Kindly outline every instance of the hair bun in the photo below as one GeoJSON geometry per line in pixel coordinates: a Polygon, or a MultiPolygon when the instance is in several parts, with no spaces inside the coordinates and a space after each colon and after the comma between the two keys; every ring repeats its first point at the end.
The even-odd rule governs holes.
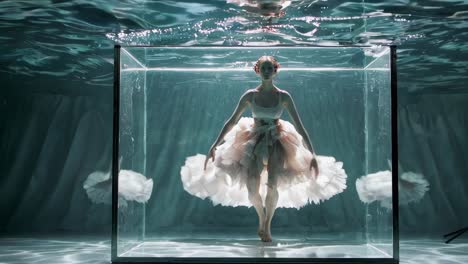
{"type": "Polygon", "coordinates": [[[276,73],[280,67],[280,65],[278,61],[272,56],[261,56],[254,65],[253,70],[254,68],[255,73],[259,74],[260,70],[259,69],[261,62],[267,61],[271,61],[272,62],[276,73]]]}

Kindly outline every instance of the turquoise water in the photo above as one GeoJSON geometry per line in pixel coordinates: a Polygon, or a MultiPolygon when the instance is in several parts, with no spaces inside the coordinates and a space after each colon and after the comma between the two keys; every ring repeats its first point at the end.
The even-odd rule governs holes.
{"type": "Polygon", "coordinates": [[[0,14],[2,33],[0,44],[6,48],[1,56],[2,72],[27,76],[43,75],[64,80],[71,79],[102,88],[106,87],[112,79],[112,74],[103,70],[112,64],[112,47],[114,43],[154,45],[168,44],[173,45],[227,45],[324,44],[396,44],[401,46],[399,63],[402,88],[411,92],[424,91],[456,92],[463,88],[462,81],[467,81],[462,69],[466,67],[467,23],[466,18],[467,2],[458,0],[421,2],[405,1],[340,1],[336,0],[318,1],[295,1],[286,10],[286,15],[272,24],[258,15],[247,12],[238,6],[220,1],[193,1],[189,3],[172,1],[145,1],[141,0],[111,1],[100,0],[89,3],[81,1],[48,1],[20,2],[11,0],[0,3],[0,14]],[[427,75],[428,70],[435,74],[427,75]]]}
{"type": "MultiPolygon", "coordinates": [[[[420,237],[430,234],[436,237],[467,225],[468,219],[465,202],[468,198],[467,164],[465,158],[468,154],[467,86],[468,50],[467,16],[468,2],[455,0],[445,1],[293,1],[280,19],[270,20],[223,1],[193,1],[189,2],[129,0],[125,1],[58,1],[54,0],[32,1],[0,1],[0,43],[2,50],[0,57],[0,169],[3,173],[0,179],[0,232],[13,234],[29,232],[56,233],[110,233],[110,204],[92,204],[82,186],[88,175],[97,170],[106,171],[109,167],[111,154],[112,114],[113,45],[209,45],[232,46],[387,44],[398,44],[398,105],[400,160],[402,169],[423,174],[430,184],[430,189],[420,202],[400,207],[400,233],[420,237]]],[[[402,261],[460,261],[464,244],[440,245],[438,240],[416,240],[402,242],[409,247],[408,251],[402,246],[402,261]],[[430,258],[424,258],[422,248],[431,247],[430,258]]],[[[20,264],[27,255],[36,256],[35,242],[27,241],[22,246],[32,245],[33,250],[13,251],[20,264]]],[[[341,213],[346,217],[353,215],[352,208],[345,207],[341,213]]],[[[346,221],[351,227],[358,221],[346,221]]],[[[325,225],[328,219],[316,220],[325,225]]],[[[52,247],[57,244],[49,240],[48,244],[52,247]]]]}

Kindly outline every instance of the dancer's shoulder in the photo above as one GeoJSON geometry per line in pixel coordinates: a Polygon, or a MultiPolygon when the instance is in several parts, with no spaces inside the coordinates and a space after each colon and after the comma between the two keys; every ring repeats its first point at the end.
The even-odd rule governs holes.
{"type": "Polygon", "coordinates": [[[287,102],[287,101],[291,100],[291,96],[289,92],[285,90],[279,89],[278,87],[278,91],[281,97],[281,99],[283,102],[287,102]]]}
{"type": "Polygon", "coordinates": [[[252,97],[257,91],[255,88],[251,88],[253,89],[248,89],[242,96],[243,99],[249,101],[251,101],[252,97]]]}
{"type": "Polygon", "coordinates": [[[290,96],[289,92],[285,90],[278,88],[277,89],[278,91],[281,95],[286,96],[290,96]]]}

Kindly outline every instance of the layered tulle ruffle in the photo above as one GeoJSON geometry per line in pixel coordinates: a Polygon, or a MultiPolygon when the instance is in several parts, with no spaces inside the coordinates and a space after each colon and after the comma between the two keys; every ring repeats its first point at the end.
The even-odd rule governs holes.
{"type": "MultiPolygon", "coordinates": [[[[143,175],[131,170],[120,170],[119,174],[118,195],[119,202],[118,200],[119,207],[126,207],[128,201],[134,201],[140,203],[145,203],[150,199],[153,188],[153,179],[148,179],[143,175]]],[[[112,179],[110,171],[105,172],[103,171],[96,171],[88,175],[82,187],[85,189],[88,196],[91,201],[96,204],[102,203],[107,204],[111,204],[112,198],[112,179]]]]}
{"type": "Polygon", "coordinates": [[[226,206],[252,206],[248,199],[247,182],[249,168],[256,165],[258,170],[262,172],[260,178],[260,194],[264,200],[267,192],[268,174],[266,167],[270,151],[274,148],[274,144],[281,144],[283,162],[276,164],[279,168],[277,172],[277,181],[276,185],[279,193],[278,207],[299,208],[309,203],[319,203],[343,191],[346,187],[346,174],[342,167],[342,163],[336,161],[333,157],[317,156],[320,174],[316,179],[313,172],[309,168],[313,155],[303,144],[302,136],[297,132],[292,124],[286,121],[255,123],[253,118],[244,117],[224,136],[224,142],[216,148],[214,163],[210,158],[205,171],[203,167],[206,156],[199,154],[187,158],[185,164],[181,169],[181,177],[185,190],[191,194],[203,199],[209,197],[215,205],[220,204],[226,206]]]}
{"type": "MultiPolygon", "coordinates": [[[[381,171],[363,176],[356,180],[356,187],[360,200],[365,203],[371,203],[375,201],[380,202],[381,206],[388,209],[392,209],[392,173],[389,169],[385,171],[381,171]]],[[[398,178],[399,200],[399,205],[405,205],[412,202],[416,202],[422,199],[424,195],[429,189],[429,183],[422,174],[420,174],[409,171],[410,172],[403,172],[398,178]]]]}

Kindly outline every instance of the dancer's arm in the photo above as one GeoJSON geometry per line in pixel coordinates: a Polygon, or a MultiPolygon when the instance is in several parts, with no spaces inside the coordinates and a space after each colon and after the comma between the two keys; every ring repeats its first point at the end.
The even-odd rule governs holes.
{"type": "Polygon", "coordinates": [[[319,170],[315,152],[311,142],[309,136],[302,123],[296,109],[294,102],[292,98],[288,92],[284,91],[285,97],[286,95],[285,105],[288,112],[291,117],[295,127],[298,132],[302,137],[313,156],[310,163],[309,169],[314,169],[315,171],[315,176],[316,178],[319,174],[319,170]]]}
{"type": "Polygon", "coordinates": [[[224,137],[234,126],[239,120],[248,105],[250,101],[251,94],[251,90],[249,90],[243,94],[240,99],[233,113],[230,117],[225,123],[221,131],[216,140],[213,144],[210,149],[207,157],[205,161],[205,170],[206,168],[206,164],[210,157],[211,157],[214,162],[214,151],[215,149],[220,143],[224,138],[224,137]]]}
{"type": "Polygon", "coordinates": [[[300,118],[297,112],[297,110],[293,100],[289,93],[285,91],[283,91],[286,98],[285,103],[286,108],[299,134],[303,137],[304,141],[309,149],[314,156],[315,152],[311,142],[308,134],[304,127],[300,118]]]}

